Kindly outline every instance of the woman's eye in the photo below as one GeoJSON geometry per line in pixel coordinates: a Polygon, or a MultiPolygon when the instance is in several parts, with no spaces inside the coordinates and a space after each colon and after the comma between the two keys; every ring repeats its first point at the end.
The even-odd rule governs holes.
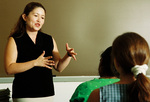
{"type": "Polygon", "coordinates": [[[40,18],[45,19],[45,17],[42,17],[40,18]]]}
{"type": "Polygon", "coordinates": [[[37,17],[37,15],[33,15],[36,17],[37,17]]]}

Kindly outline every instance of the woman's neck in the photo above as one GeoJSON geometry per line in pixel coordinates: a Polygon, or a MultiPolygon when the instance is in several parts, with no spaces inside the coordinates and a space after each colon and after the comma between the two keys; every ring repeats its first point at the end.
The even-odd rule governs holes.
{"type": "Polygon", "coordinates": [[[119,76],[120,80],[120,81],[116,83],[119,84],[130,84],[136,80],[136,78],[132,75],[134,74],[120,74],[120,78],[119,76]]]}
{"type": "Polygon", "coordinates": [[[29,36],[34,43],[36,43],[36,39],[37,35],[38,32],[36,32],[26,31],[29,36]]]}
{"type": "Polygon", "coordinates": [[[26,30],[27,34],[32,36],[36,36],[38,32],[39,31],[32,31],[26,30]]]}

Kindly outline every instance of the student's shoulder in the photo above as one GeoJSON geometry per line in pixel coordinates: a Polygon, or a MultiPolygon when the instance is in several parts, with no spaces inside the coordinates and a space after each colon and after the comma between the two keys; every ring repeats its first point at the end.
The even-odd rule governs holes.
{"type": "Polygon", "coordinates": [[[89,97],[87,102],[99,102],[100,98],[99,94],[100,96],[99,91],[99,89],[96,89],[92,91],[89,97]]]}
{"type": "Polygon", "coordinates": [[[120,79],[116,78],[102,78],[101,81],[106,82],[104,81],[108,82],[108,81],[113,83],[116,82],[120,81],[120,79]]]}

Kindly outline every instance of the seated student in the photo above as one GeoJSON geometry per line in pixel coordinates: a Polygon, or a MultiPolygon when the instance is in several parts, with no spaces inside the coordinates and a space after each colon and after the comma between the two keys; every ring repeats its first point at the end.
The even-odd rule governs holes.
{"type": "Polygon", "coordinates": [[[101,57],[98,70],[99,70],[99,72],[100,78],[98,79],[95,78],[95,79],[88,81],[85,82],[80,84],[76,89],[70,100],[70,102],[87,102],[87,100],[90,94],[93,90],[105,85],[111,84],[119,81],[121,79],[117,79],[116,76],[115,78],[113,72],[111,70],[111,66],[110,68],[111,62],[111,53],[112,47],[107,48],[103,53],[102,53],[100,57],[101,57]]]}
{"type": "Polygon", "coordinates": [[[109,85],[104,86],[94,90],[90,95],[88,101],[89,102],[150,102],[150,81],[145,75],[148,68],[148,65],[147,65],[149,61],[150,55],[149,45],[148,44],[144,38],[138,34],[133,32],[127,32],[117,37],[114,41],[112,47],[112,54],[114,62],[115,67],[118,72],[119,72],[120,76],[120,81],[116,83],[109,85]]]}

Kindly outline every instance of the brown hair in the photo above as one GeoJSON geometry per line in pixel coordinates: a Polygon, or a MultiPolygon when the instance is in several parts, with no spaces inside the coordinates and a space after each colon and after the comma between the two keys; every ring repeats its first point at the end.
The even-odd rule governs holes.
{"type": "Polygon", "coordinates": [[[37,7],[40,7],[44,9],[44,10],[46,14],[46,10],[43,5],[37,2],[31,2],[29,3],[28,3],[24,9],[23,13],[21,14],[16,24],[13,29],[12,29],[10,34],[9,37],[10,37],[15,34],[15,36],[19,37],[24,34],[24,33],[26,30],[26,22],[23,20],[22,15],[22,14],[26,14],[27,17],[31,11],[37,7]]]}
{"type": "MultiPolygon", "coordinates": [[[[134,32],[128,32],[119,36],[114,40],[113,45],[112,51],[113,57],[114,58],[116,59],[117,64],[121,67],[124,72],[124,73],[128,74],[132,73],[130,69],[136,65],[139,65],[148,64],[150,55],[149,45],[148,44],[144,38],[138,34],[134,32]]],[[[137,75],[136,80],[130,85],[129,86],[130,91],[129,95],[130,101],[135,102],[146,102],[150,101],[150,81],[145,75],[141,73],[142,74],[137,75]]]]}
{"type": "Polygon", "coordinates": [[[100,56],[101,57],[98,70],[100,76],[103,77],[113,77],[114,75],[112,70],[111,69],[111,58],[112,46],[108,47],[100,56]]]}

